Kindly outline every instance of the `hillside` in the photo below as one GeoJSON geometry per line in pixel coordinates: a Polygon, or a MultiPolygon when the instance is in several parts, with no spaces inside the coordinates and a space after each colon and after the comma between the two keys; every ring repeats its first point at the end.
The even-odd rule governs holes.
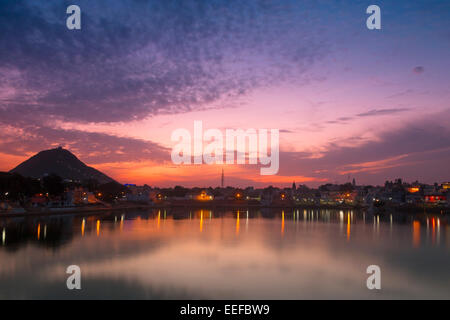
{"type": "Polygon", "coordinates": [[[9,172],[14,173],[18,173],[26,177],[40,178],[48,174],[55,174],[65,179],[70,179],[76,181],[82,181],[90,179],[95,179],[101,184],[115,181],[114,180],[96,169],[88,166],[81,161],[73,154],[69,151],[60,147],[60,148],[53,149],[42,151],[23,162],[9,172]]]}

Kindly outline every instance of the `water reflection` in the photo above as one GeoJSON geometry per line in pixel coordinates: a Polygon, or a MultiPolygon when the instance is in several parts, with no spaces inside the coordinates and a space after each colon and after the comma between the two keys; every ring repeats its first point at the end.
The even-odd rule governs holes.
{"type": "Polygon", "coordinates": [[[83,217],[81,225],[81,236],[84,236],[85,228],[85,223],[86,221],[83,217]]]}
{"type": "Polygon", "coordinates": [[[0,250],[0,298],[29,297],[71,298],[65,287],[65,266],[78,263],[83,271],[83,294],[90,298],[178,298],[254,298],[428,298],[433,297],[450,298],[448,269],[450,265],[450,232],[448,216],[423,214],[413,216],[394,213],[374,216],[368,213],[349,210],[230,210],[160,210],[125,212],[113,212],[81,217],[64,215],[56,216],[0,219],[2,246],[0,250]],[[380,265],[383,273],[383,291],[376,295],[365,288],[365,268],[371,264],[380,265]],[[106,282],[118,289],[115,296],[98,286],[106,282]]]}

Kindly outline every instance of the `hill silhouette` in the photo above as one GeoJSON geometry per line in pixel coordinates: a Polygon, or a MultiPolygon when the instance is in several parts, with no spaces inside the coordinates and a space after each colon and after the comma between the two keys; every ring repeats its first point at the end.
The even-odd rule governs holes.
{"type": "Polygon", "coordinates": [[[82,181],[91,179],[95,179],[101,184],[112,182],[116,182],[114,180],[96,169],[88,166],[81,161],[73,154],[69,151],[60,147],[59,148],[42,151],[23,162],[9,172],[14,173],[18,173],[23,176],[28,177],[39,178],[51,174],[55,174],[64,179],[68,179],[76,181],[82,181]]]}

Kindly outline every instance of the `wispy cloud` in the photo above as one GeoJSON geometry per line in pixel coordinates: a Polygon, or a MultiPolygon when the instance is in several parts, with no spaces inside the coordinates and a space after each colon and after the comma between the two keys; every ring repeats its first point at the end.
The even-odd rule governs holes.
{"type": "Polygon", "coordinates": [[[381,116],[385,116],[392,115],[409,111],[412,109],[408,108],[388,108],[386,109],[372,109],[368,111],[357,114],[353,116],[344,116],[333,120],[329,120],[324,122],[326,124],[346,124],[352,121],[358,120],[360,118],[364,118],[381,116]]]}
{"type": "Polygon", "coordinates": [[[0,2],[0,28],[2,32],[0,39],[0,69],[7,79],[0,81],[0,119],[7,121],[42,121],[51,116],[64,120],[84,122],[110,122],[134,120],[162,113],[177,113],[204,109],[219,101],[233,99],[267,83],[299,81],[313,63],[328,51],[325,42],[305,27],[315,18],[299,8],[301,4],[294,2],[281,5],[268,2],[260,3],[233,1],[185,1],[181,2],[113,1],[74,1],[82,7],[82,29],[74,33],[65,27],[65,2],[50,1],[40,4],[18,0],[0,2]],[[33,113],[33,119],[24,118],[24,113],[33,113]]]}
{"type": "Polygon", "coordinates": [[[392,108],[388,109],[373,109],[366,112],[355,115],[358,117],[368,117],[386,115],[390,115],[408,111],[411,110],[408,108],[392,108]]]}
{"type": "Polygon", "coordinates": [[[29,156],[42,150],[61,146],[68,149],[73,152],[84,161],[90,164],[149,161],[160,164],[170,161],[170,150],[154,142],[125,137],[119,137],[103,133],[99,133],[85,132],[77,130],[67,130],[36,126],[30,127],[20,128],[0,126],[0,128],[3,133],[3,138],[0,142],[0,149],[2,153],[18,156],[29,156]]]}
{"type": "Polygon", "coordinates": [[[346,145],[331,143],[317,156],[311,157],[312,153],[304,152],[280,152],[280,175],[293,175],[311,176],[316,178],[343,179],[342,175],[352,174],[358,177],[363,177],[368,181],[378,181],[392,176],[393,170],[397,170],[393,174],[413,179],[428,177],[430,182],[450,179],[450,172],[448,165],[450,158],[450,124],[447,115],[449,110],[423,118],[419,121],[404,123],[401,127],[382,132],[374,139],[360,141],[358,144],[346,145]]]}
{"type": "Polygon", "coordinates": [[[414,68],[413,67],[413,72],[417,74],[421,74],[425,72],[425,68],[422,66],[418,66],[414,68]]]}

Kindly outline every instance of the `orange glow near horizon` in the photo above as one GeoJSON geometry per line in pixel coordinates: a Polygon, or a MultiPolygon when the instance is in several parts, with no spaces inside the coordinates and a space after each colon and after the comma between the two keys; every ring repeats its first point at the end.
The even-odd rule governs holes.
{"type": "Polygon", "coordinates": [[[30,157],[34,155],[34,153],[27,153],[26,155],[22,156],[11,155],[0,152],[0,160],[1,158],[0,165],[0,171],[8,172],[30,157]]]}
{"type": "Polygon", "coordinates": [[[252,165],[209,165],[205,164],[201,165],[175,165],[168,163],[164,165],[156,164],[152,162],[124,162],[122,163],[106,163],[93,166],[99,170],[118,181],[122,183],[148,184],[158,186],[172,186],[176,184],[180,184],[187,187],[209,187],[214,180],[219,186],[222,169],[225,168],[225,182],[229,178],[238,178],[247,182],[241,185],[246,186],[254,183],[268,185],[277,185],[284,186],[293,182],[302,183],[313,182],[322,183],[328,181],[327,179],[302,176],[260,175],[258,166],[252,165]]]}
{"type": "Polygon", "coordinates": [[[370,161],[347,165],[346,167],[351,168],[347,170],[341,170],[339,173],[343,175],[349,174],[353,174],[363,172],[378,172],[383,169],[387,169],[395,167],[400,166],[400,163],[396,162],[409,156],[405,154],[385,159],[376,161],[370,161]]]}

